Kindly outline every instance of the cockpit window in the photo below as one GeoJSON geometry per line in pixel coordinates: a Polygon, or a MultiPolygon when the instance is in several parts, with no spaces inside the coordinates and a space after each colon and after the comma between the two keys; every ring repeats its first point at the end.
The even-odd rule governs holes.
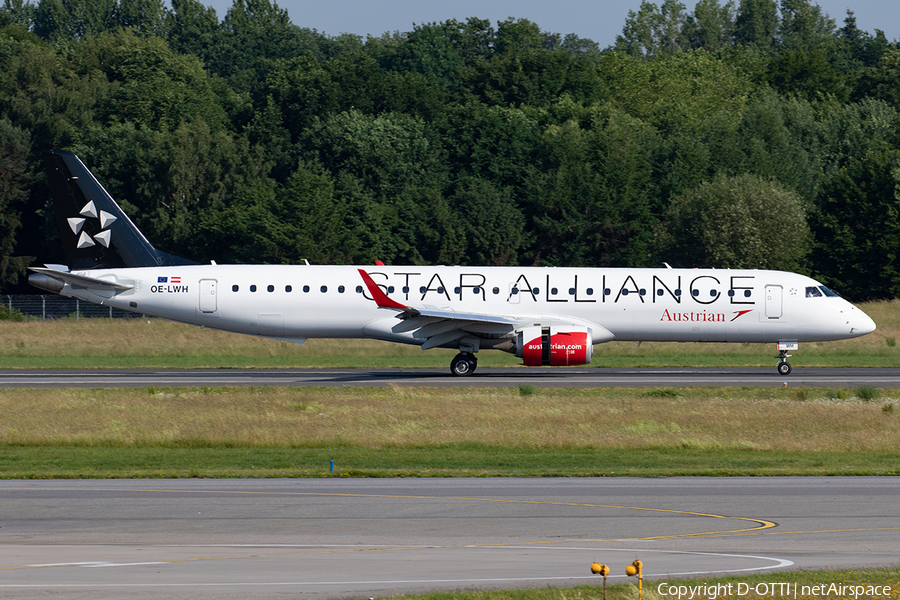
{"type": "Polygon", "coordinates": [[[835,292],[824,286],[819,286],[819,289],[823,292],[825,296],[830,297],[840,297],[838,296],[840,295],[835,292]]]}
{"type": "Polygon", "coordinates": [[[823,296],[823,294],[818,287],[811,286],[806,288],[806,297],[809,298],[815,297],[819,297],[823,296]]]}

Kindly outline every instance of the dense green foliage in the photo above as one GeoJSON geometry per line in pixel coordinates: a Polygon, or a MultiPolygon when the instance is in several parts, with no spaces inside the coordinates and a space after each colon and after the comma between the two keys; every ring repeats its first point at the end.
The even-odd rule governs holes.
{"type": "Polygon", "coordinates": [[[356,263],[611,266],[689,266],[785,268],[813,274],[856,301],[900,295],[900,44],[858,29],[851,12],[840,27],[809,0],[699,0],[692,12],[676,0],[646,3],[629,15],[613,46],[603,49],[591,40],[545,32],[535,23],[511,18],[496,25],[477,18],[419,25],[413,31],[364,40],[347,34],[332,38],[291,23],[287,13],[269,0],[236,0],[223,19],[197,0],[116,0],[3,0],[0,24],[0,287],[11,292],[29,261],[62,262],[40,172],[41,151],[58,147],[75,150],[157,246],[203,261],[356,263]]]}

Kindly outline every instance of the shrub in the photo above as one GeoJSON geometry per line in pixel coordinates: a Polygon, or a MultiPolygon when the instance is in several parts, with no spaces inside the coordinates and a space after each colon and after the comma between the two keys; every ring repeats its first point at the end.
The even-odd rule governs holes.
{"type": "Polygon", "coordinates": [[[0,305],[0,321],[6,320],[20,322],[25,321],[27,317],[23,314],[17,309],[13,307],[6,305],[0,305]]]}
{"type": "Polygon", "coordinates": [[[653,389],[655,390],[650,390],[642,394],[642,396],[649,397],[672,398],[677,398],[683,396],[674,389],[653,389]]]}
{"type": "Polygon", "coordinates": [[[876,399],[880,396],[880,391],[876,388],[872,386],[861,386],[857,388],[856,393],[857,397],[866,402],[876,399]]]}

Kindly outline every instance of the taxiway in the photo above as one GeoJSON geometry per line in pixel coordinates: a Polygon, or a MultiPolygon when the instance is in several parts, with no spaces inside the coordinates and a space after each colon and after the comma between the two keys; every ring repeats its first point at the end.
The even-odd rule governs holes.
{"type": "Polygon", "coordinates": [[[388,596],[428,591],[601,584],[588,570],[594,560],[611,566],[611,582],[625,581],[624,567],[636,559],[642,560],[648,582],[730,573],[736,583],[747,573],[772,572],[773,582],[782,569],[877,566],[900,561],[900,516],[896,509],[900,478],[851,477],[773,478],[338,480],[218,480],[0,481],[0,597],[128,598],[332,598],[388,596]]]}

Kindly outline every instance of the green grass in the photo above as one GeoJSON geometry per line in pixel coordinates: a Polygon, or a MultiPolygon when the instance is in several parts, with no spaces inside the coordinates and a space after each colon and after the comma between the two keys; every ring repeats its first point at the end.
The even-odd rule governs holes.
{"type": "Polygon", "coordinates": [[[894,414],[890,398],[866,402],[851,389],[719,388],[548,390],[445,388],[150,388],[136,389],[0,389],[0,478],[206,477],[324,477],[575,476],[896,475],[900,469],[900,418],[894,414]],[[335,460],[336,472],[329,472],[330,461],[335,460]]]}
{"type": "Polygon", "coordinates": [[[441,447],[371,448],[340,447],[336,448],[117,447],[55,446],[0,446],[0,478],[15,479],[196,478],[393,477],[459,477],[706,476],[871,475],[900,475],[900,452],[805,452],[672,449],[532,449],[497,446],[451,445],[441,447]],[[335,462],[335,472],[330,471],[330,460],[335,462]]]}
{"type": "MultiPolygon", "coordinates": [[[[647,600],[677,599],[678,595],[671,590],[680,585],[694,588],[695,594],[691,600],[714,600],[710,595],[695,595],[700,591],[697,586],[717,586],[717,590],[727,590],[727,585],[732,583],[732,594],[716,595],[715,599],[768,600],[794,598],[801,600],[836,600],[840,599],[893,600],[900,598],[900,567],[845,570],[792,571],[763,574],[738,574],[725,577],[708,577],[697,579],[680,579],[658,578],[643,583],[643,598],[647,600]],[[814,593],[813,586],[823,585],[830,589],[832,583],[836,586],[852,586],[857,589],[843,588],[844,594],[814,593]],[[890,587],[889,593],[874,595],[864,592],[876,586],[883,592],[886,585],[890,587]],[[791,588],[770,586],[767,593],[756,594],[756,585],[760,585],[759,592],[766,592],[765,584],[789,584],[791,588]],[[738,595],[738,584],[743,584],[751,591],[738,595]],[[665,584],[662,594],[659,590],[661,584],[665,584]],[[795,583],[797,594],[793,593],[795,583]],[[863,593],[859,593],[859,585],[863,593]]],[[[550,587],[524,590],[503,590],[476,592],[435,593],[420,595],[404,595],[405,600],[601,600],[603,596],[602,578],[597,576],[597,584],[565,588],[550,587]]],[[[621,578],[609,579],[606,600],[638,600],[638,587],[634,578],[629,578],[630,583],[619,583],[621,578]]],[[[624,572],[624,565],[610,565],[613,574],[624,572]]],[[[649,571],[653,566],[645,564],[644,570],[649,571]]],[[[690,591],[681,600],[688,600],[690,591]]],[[[589,565],[585,565],[585,572],[589,572],[589,565]]]]}

